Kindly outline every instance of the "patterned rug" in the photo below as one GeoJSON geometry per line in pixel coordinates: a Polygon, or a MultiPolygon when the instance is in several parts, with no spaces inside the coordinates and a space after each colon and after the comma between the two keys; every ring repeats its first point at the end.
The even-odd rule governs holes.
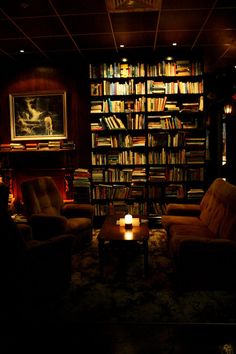
{"type": "Polygon", "coordinates": [[[71,289],[58,307],[57,320],[69,325],[84,323],[108,323],[112,324],[127,323],[151,323],[155,324],[162,323],[236,323],[236,293],[221,290],[209,291],[177,291],[175,284],[175,275],[172,262],[169,257],[166,242],[166,234],[157,229],[153,229],[150,234],[149,245],[149,273],[147,277],[143,277],[143,258],[138,249],[108,249],[104,275],[103,279],[100,278],[97,236],[99,230],[95,230],[91,246],[80,254],[73,256],[73,272],[71,289]]]}
{"type": "MultiPolygon", "coordinates": [[[[107,256],[105,262],[104,277],[100,278],[97,235],[99,230],[95,230],[91,245],[79,254],[73,256],[73,270],[71,287],[66,295],[59,299],[44,299],[44,301],[37,301],[30,307],[27,301],[26,307],[22,306],[14,316],[14,320],[8,319],[8,330],[12,333],[14,325],[18,334],[20,329],[39,333],[38,329],[48,328],[50,333],[55,328],[63,329],[82,328],[88,336],[87,329],[96,326],[95,332],[105,327],[107,331],[115,332],[111,328],[118,327],[123,334],[124,326],[135,327],[137,333],[145,331],[148,337],[153,332],[155,327],[168,326],[164,336],[168,333],[170,326],[194,324],[236,324],[236,292],[214,290],[216,291],[178,291],[175,284],[175,274],[172,262],[168,254],[166,239],[166,234],[157,229],[153,229],[150,233],[149,246],[149,276],[143,277],[143,256],[138,247],[107,248],[107,256]]],[[[3,324],[6,328],[6,318],[3,324]]],[[[160,327],[157,332],[160,333],[160,327]]],[[[175,332],[172,337],[176,336],[175,332]]]]}

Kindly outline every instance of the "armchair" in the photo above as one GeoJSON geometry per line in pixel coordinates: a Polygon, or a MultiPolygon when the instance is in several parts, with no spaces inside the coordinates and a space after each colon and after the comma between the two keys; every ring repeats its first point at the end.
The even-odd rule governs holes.
{"type": "Polygon", "coordinates": [[[92,238],[94,207],[89,204],[64,203],[61,195],[52,177],[47,176],[32,179],[22,182],[21,187],[22,197],[24,205],[24,209],[30,225],[31,225],[33,233],[33,238],[38,240],[42,239],[46,240],[64,233],[74,235],[73,249],[73,253],[76,253],[89,244],[92,238]]]}
{"type": "Polygon", "coordinates": [[[184,286],[195,286],[213,288],[236,288],[236,282],[234,274],[234,270],[236,267],[236,186],[233,185],[221,178],[216,178],[208,188],[199,204],[169,204],[167,208],[167,215],[163,215],[162,222],[168,233],[168,242],[169,250],[177,270],[178,277],[184,286]]]}
{"type": "Polygon", "coordinates": [[[71,255],[73,235],[61,235],[46,241],[40,241],[32,240],[30,236],[31,232],[30,226],[25,224],[23,226],[14,222],[8,211],[8,194],[9,190],[7,185],[0,183],[0,218],[1,242],[1,253],[0,260],[1,282],[2,285],[1,296],[2,303],[11,305],[15,304],[18,300],[28,300],[43,297],[60,296],[68,289],[71,279],[71,255]]]}

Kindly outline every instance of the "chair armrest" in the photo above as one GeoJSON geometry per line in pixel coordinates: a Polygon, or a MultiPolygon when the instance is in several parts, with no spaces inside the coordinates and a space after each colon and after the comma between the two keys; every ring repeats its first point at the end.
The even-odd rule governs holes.
{"type": "Polygon", "coordinates": [[[59,235],[61,236],[54,237],[49,240],[43,241],[38,241],[34,240],[27,243],[27,249],[26,258],[27,262],[25,262],[26,267],[25,274],[25,289],[28,289],[36,294],[36,296],[53,294],[57,296],[68,288],[70,284],[72,271],[72,248],[74,236],[70,235],[59,235]]]}
{"type": "Polygon", "coordinates": [[[23,240],[26,242],[30,241],[32,238],[32,229],[30,225],[26,223],[16,223],[16,226],[23,240]]]}
{"type": "Polygon", "coordinates": [[[206,288],[235,288],[236,286],[235,274],[236,262],[236,242],[231,240],[221,239],[207,240],[185,240],[181,243],[178,254],[175,258],[175,263],[177,272],[181,281],[183,286],[198,286],[206,288]]]}
{"type": "Polygon", "coordinates": [[[66,217],[58,215],[54,216],[42,214],[33,214],[29,219],[29,223],[32,228],[33,239],[42,240],[46,240],[55,236],[66,234],[67,225],[67,221],[66,217]]]}
{"type": "Polygon", "coordinates": [[[228,239],[209,239],[199,238],[195,238],[187,239],[182,241],[180,247],[180,253],[183,254],[198,253],[196,254],[203,253],[218,253],[223,254],[224,252],[236,254],[236,242],[228,239]]]}
{"type": "Polygon", "coordinates": [[[42,255],[46,252],[48,255],[48,252],[57,252],[58,249],[62,249],[64,248],[70,251],[71,248],[74,240],[74,236],[70,234],[66,234],[62,235],[56,236],[44,241],[34,240],[32,240],[26,243],[27,247],[27,251],[31,258],[33,256],[42,255]]]}
{"type": "Polygon", "coordinates": [[[90,218],[92,219],[94,215],[94,206],[90,204],[85,204],[67,203],[69,204],[65,204],[62,208],[62,215],[69,218],[78,217],[83,217],[90,218]]]}
{"type": "Polygon", "coordinates": [[[166,213],[167,215],[186,216],[199,216],[201,211],[200,209],[200,205],[198,204],[183,204],[171,203],[167,205],[166,209],[166,213]]]}

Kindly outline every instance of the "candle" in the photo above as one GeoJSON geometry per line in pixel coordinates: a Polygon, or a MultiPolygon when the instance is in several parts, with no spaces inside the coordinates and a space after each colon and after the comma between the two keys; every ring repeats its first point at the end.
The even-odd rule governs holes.
{"type": "Polygon", "coordinates": [[[132,228],[132,219],[133,219],[131,214],[126,214],[125,217],[125,228],[132,228]]]}

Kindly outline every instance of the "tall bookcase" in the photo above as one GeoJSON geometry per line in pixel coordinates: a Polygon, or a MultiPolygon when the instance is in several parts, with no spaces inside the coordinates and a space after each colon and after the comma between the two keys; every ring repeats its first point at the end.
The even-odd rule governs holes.
{"type": "Polygon", "coordinates": [[[189,202],[201,197],[204,189],[206,154],[206,135],[204,111],[204,100],[203,67],[201,62],[197,61],[184,60],[168,61],[163,60],[150,63],[139,62],[127,63],[106,63],[89,65],[90,91],[91,145],[91,193],[97,216],[102,216],[112,212],[116,209],[125,212],[126,205],[133,214],[146,214],[162,212],[166,203],[176,201],[184,201],[189,202]]]}

